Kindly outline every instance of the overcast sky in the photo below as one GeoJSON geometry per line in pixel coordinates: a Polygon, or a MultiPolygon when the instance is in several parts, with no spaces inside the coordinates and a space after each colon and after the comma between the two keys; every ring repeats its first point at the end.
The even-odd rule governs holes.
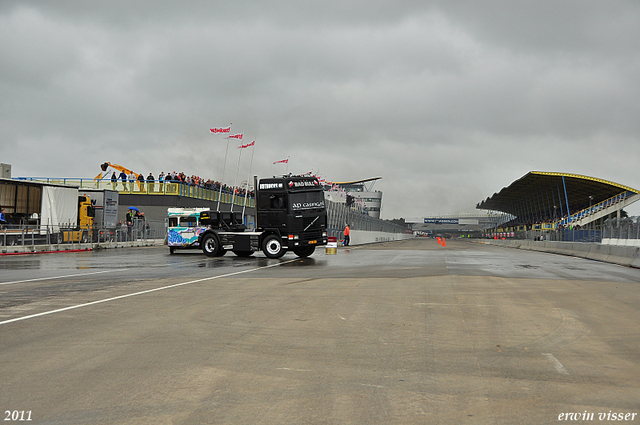
{"type": "MultiPolygon", "coordinates": [[[[285,172],[285,166],[271,163],[289,157],[289,173],[319,172],[326,180],[343,181],[382,176],[373,188],[384,192],[382,218],[414,217],[474,211],[476,204],[530,171],[553,171],[582,174],[640,188],[640,2],[634,1],[366,1],[152,1],[1,1],[0,8],[0,162],[12,164],[12,176],[95,177],[103,161],[124,165],[142,174],[178,171],[221,180],[227,141],[208,128],[232,125],[232,133],[244,133],[243,144],[256,140],[252,174],[266,176],[285,172]]],[[[239,181],[247,179],[252,151],[236,149],[239,143],[231,141],[224,180],[233,184],[241,150],[239,181]]]]}

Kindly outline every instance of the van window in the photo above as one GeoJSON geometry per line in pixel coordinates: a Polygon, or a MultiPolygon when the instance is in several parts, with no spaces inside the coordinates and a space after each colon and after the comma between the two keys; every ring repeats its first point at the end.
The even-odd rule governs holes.
{"type": "Polygon", "coordinates": [[[180,217],[180,227],[196,227],[197,223],[197,221],[196,217],[180,217]]]}

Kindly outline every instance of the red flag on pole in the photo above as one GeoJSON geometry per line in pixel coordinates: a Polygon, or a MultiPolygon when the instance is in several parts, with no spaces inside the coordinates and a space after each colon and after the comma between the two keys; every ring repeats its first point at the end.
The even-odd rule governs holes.
{"type": "Polygon", "coordinates": [[[226,128],[211,128],[210,131],[212,133],[229,133],[231,128],[230,126],[226,128]]]}
{"type": "Polygon", "coordinates": [[[241,145],[237,147],[240,149],[242,149],[250,147],[255,145],[255,140],[250,143],[245,145],[241,145]]]}
{"type": "Polygon", "coordinates": [[[289,159],[286,159],[282,160],[273,162],[273,164],[284,163],[288,163],[289,159]]]}
{"type": "Polygon", "coordinates": [[[239,133],[241,134],[237,134],[228,136],[230,138],[239,139],[237,140],[242,140],[243,136],[243,133],[239,133]]]}

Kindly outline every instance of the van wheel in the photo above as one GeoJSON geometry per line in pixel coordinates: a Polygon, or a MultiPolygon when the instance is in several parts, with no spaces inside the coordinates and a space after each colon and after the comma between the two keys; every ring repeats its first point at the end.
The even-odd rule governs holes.
{"type": "Polygon", "coordinates": [[[169,247],[169,250],[170,254],[174,254],[175,250],[175,247],[171,246],[173,247],[169,247]]]}
{"type": "Polygon", "coordinates": [[[280,238],[275,235],[268,235],[264,240],[262,246],[262,251],[268,258],[275,259],[281,258],[285,253],[280,238]]]}
{"type": "Polygon", "coordinates": [[[293,252],[299,257],[304,258],[309,256],[313,254],[315,250],[316,247],[313,245],[310,245],[301,247],[297,248],[294,248],[293,252]]]}
{"type": "Polygon", "coordinates": [[[202,240],[202,250],[205,255],[209,257],[213,257],[217,256],[220,249],[220,245],[217,237],[213,234],[209,233],[204,236],[202,240]]]}

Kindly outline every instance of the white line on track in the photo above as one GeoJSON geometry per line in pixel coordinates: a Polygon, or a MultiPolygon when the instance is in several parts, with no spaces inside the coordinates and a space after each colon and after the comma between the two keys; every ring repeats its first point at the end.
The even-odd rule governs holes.
{"type": "Polygon", "coordinates": [[[542,353],[543,357],[544,356],[552,362],[555,368],[558,373],[568,375],[568,373],[562,364],[550,353],[542,353]]]}
{"type": "Polygon", "coordinates": [[[7,285],[21,283],[50,280],[56,279],[85,276],[113,272],[124,271],[129,269],[113,269],[109,270],[94,272],[77,274],[60,276],[48,277],[38,278],[25,280],[6,282],[0,282],[0,285],[7,285]]]}
{"type": "Polygon", "coordinates": [[[150,293],[173,288],[206,281],[248,273],[259,270],[274,267],[293,262],[298,260],[297,258],[291,260],[252,269],[215,276],[184,282],[162,287],[114,297],[76,305],[30,315],[2,321],[0,323],[2,325],[25,320],[38,317],[62,312],[70,310],[94,305],[127,298],[150,293]]]}

